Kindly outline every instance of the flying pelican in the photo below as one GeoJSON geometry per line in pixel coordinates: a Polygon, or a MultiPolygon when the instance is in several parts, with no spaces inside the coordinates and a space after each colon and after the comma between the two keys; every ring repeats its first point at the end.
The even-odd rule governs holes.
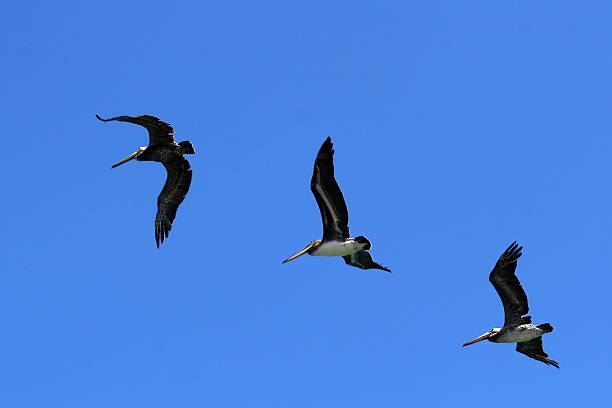
{"type": "Polygon", "coordinates": [[[342,256],[346,264],[363,269],[380,269],[388,272],[392,271],[373,261],[372,257],[368,251],[372,247],[370,242],[365,236],[359,236],[355,238],[350,238],[348,223],[348,212],[343,195],[334,177],[333,156],[334,152],[331,140],[329,136],[321,147],[316,158],[311,183],[311,189],[319,207],[323,223],[323,240],[314,240],[305,248],[282,262],[285,263],[297,258],[302,255],[307,253],[314,256],[342,256]]]}
{"type": "Polygon", "coordinates": [[[545,333],[552,332],[553,328],[548,322],[537,326],[532,324],[530,316],[522,316],[528,313],[529,309],[526,295],[515,273],[518,258],[522,255],[521,249],[515,240],[500,257],[489,277],[490,281],[496,290],[503,304],[505,315],[504,328],[494,328],[475,339],[464,344],[466,346],[486,339],[492,342],[501,343],[517,343],[516,351],[546,364],[559,368],[559,363],[549,358],[543,349],[541,336],[545,333]]]}
{"type": "Polygon", "coordinates": [[[133,159],[140,161],[154,161],[161,162],[167,170],[167,178],[164,186],[158,198],[158,209],[155,221],[155,239],[158,247],[167,238],[178,207],[184,199],[189,189],[192,177],[192,171],[189,163],[182,155],[187,154],[194,154],[195,151],[190,141],[184,141],[177,144],[174,140],[174,130],[172,126],[151,115],[129,116],[120,116],[104,119],[97,115],[98,119],[105,122],[110,121],[119,121],[137,124],[146,128],[149,134],[149,145],[141,148],[123,160],[110,167],[114,168],[133,159]]]}

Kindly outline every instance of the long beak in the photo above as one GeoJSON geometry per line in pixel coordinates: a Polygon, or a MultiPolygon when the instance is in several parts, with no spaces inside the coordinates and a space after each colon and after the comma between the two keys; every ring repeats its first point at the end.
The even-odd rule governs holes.
{"type": "Polygon", "coordinates": [[[306,247],[302,250],[283,261],[282,264],[283,264],[290,261],[295,259],[303,255],[309,251],[315,244],[314,242],[312,243],[311,243],[306,247]]]}
{"type": "Polygon", "coordinates": [[[115,164],[111,166],[111,169],[123,164],[133,159],[141,153],[140,149],[126,158],[115,164]]]}
{"type": "Polygon", "coordinates": [[[462,345],[462,347],[473,344],[486,339],[489,337],[490,337],[491,333],[489,332],[488,332],[484,334],[471,341],[468,342],[462,345]]]}

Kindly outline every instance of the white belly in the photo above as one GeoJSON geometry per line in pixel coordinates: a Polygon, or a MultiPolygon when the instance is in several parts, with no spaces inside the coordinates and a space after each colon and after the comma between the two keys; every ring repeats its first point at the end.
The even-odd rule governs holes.
{"type": "Polygon", "coordinates": [[[524,324],[517,327],[510,331],[502,333],[500,336],[495,339],[495,342],[504,343],[510,343],[523,342],[528,341],[541,336],[544,334],[544,330],[540,329],[536,326],[532,324],[524,324]]]}
{"type": "Polygon", "coordinates": [[[337,256],[344,256],[352,254],[360,249],[360,244],[352,240],[348,241],[341,242],[337,241],[326,242],[321,245],[314,251],[309,254],[316,256],[326,256],[330,257],[337,256]]]}

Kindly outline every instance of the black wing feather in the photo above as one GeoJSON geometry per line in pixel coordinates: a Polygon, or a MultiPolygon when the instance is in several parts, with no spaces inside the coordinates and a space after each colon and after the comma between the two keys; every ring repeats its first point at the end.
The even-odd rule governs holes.
{"type": "Polygon", "coordinates": [[[544,352],[541,337],[538,337],[531,340],[525,342],[521,342],[517,343],[516,350],[518,352],[526,355],[531,358],[535,359],[544,363],[548,365],[552,365],[557,368],[559,368],[558,362],[548,358],[548,354],[544,352]]]}
{"type": "Polygon", "coordinates": [[[162,162],[167,171],[167,178],[164,186],[158,198],[158,209],[155,222],[155,236],[157,247],[167,238],[178,208],[183,201],[189,189],[192,178],[192,173],[188,160],[181,156],[175,156],[177,157],[169,161],[162,162]]]}
{"type": "Polygon", "coordinates": [[[503,304],[505,315],[504,327],[511,325],[517,325],[531,322],[530,316],[521,317],[528,313],[529,309],[527,297],[515,273],[517,265],[517,260],[522,254],[521,252],[522,248],[514,241],[500,257],[490,275],[489,279],[496,290],[503,304]]]}
{"type": "Polygon", "coordinates": [[[349,255],[343,256],[346,264],[357,267],[363,269],[378,269],[386,271],[391,273],[391,270],[373,261],[371,254],[365,250],[361,250],[349,255]]]}
{"type": "Polygon", "coordinates": [[[149,136],[149,145],[173,142],[174,138],[173,134],[174,130],[172,126],[156,117],[151,115],[129,116],[119,116],[107,119],[104,119],[97,115],[95,116],[102,121],[119,121],[133,123],[144,127],[148,130],[149,136]]]}
{"type": "Polygon", "coordinates": [[[315,162],[313,174],[311,181],[311,189],[319,207],[323,223],[323,241],[336,240],[343,240],[349,237],[348,218],[348,210],[342,193],[334,177],[333,154],[334,154],[333,145],[329,136],[320,148],[315,162]]]}

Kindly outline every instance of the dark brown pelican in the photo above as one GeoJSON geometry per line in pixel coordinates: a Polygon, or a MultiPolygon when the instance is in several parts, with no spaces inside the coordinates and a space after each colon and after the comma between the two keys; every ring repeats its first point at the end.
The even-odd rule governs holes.
{"type": "Polygon", "coordinates": [[[371,247],[371,243],[365,236],[350,238],[348,223],[348,212],[343,195],[334,177],[333,156],[334,152],[331,138],[328,137],[321,147],[315,161],[314,170],[311,182],[311,189],[319,207],[323,223],[323,240],[314,240],[304,249],[283,261],[284,264],[306,253],[315,256],[342,256],[347,264],[364,269],[380,269],[391,273],[391,270],[374,262],[368,251],[371,247]]]}
{"type": "Polygon", "coordinates": [[[174,130],[171,125],[162,121],[156,117],[151,115],[129,116],[119,116],[108,119],[104,119],[97,115],[98,119],[105,122],[110,121],[119,121],[128,122],[140,125],[146,128],[149,134],[149,145],[145,147],[140,147],[137,151],[121,161],[110,167],[114,168],[133,159],[140,161],[154,161],[161,162],[167,170],[167,178],[164,186],[158,198],[158,209],[155,221],[155,236],[157,247],[167,238],[178,207],[184,199],[189,189],[192,177],[192,171],[189,163],[182,155],[196,153],[190,141],[176,143],[173,136],[174,130]]]}
{"type": "Polygon", "coordinates": [[[500,297],[504,308],[505,316],[504,327],[493,329],[473,340],[462,345],[466,346],[486,339],[492,342],[503,343],[517,343],[516,351],[546,364],[559,368],[559,364],[555,361],[550,359],[543,349],[541,336],[545,333],[552,332],[553,328],[548,322],[537,326],[531,323],[531,316],[523,316],[529,312],[527,297],[515,273],[518,258],[522,255],[521,248],[515,241],[500,257],[489,277],[490,281],[500,297]]]}

